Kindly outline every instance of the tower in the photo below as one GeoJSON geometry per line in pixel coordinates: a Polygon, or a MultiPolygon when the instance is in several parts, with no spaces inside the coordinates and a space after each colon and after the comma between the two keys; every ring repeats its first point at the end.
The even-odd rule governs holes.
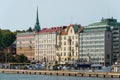
{"type": "Polygon", "coordinates": [[[34,28],[35,32],[39,32],[41,29],[39,23],[38,13],[38,9],[37,7],[37,12],[36,19],[36,23],[34,28]]]}

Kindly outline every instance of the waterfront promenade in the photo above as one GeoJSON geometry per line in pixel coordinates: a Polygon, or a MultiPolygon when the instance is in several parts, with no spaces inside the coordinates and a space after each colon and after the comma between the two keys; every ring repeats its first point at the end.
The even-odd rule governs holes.
{"type": "Polygon", "coordinates": [[[49,70],[23,70],[9,69],[0,69],[0,73],[4,73],[19,74],[27,74],[42,75],[47,75],[62,76],[71,76],[86,77],[92,77],[107,78],[120,78],[120,73],[116,72],[85,72],[75,71],[61,70],[55,70],[57,71],[49,70]]]}

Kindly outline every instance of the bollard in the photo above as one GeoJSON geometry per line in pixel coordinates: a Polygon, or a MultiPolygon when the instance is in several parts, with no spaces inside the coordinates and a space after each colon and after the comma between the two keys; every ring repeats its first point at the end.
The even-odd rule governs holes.
{"type": "Polygon", "coordinates": [[[69,75],[70,77],[70,72],[69,75]]]}

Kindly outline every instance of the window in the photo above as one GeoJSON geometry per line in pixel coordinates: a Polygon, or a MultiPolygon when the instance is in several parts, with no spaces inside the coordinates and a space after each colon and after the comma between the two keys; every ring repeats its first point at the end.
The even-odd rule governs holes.
{"type": "Polygon", "coordinates": [[[62,52],[61,55],[62,57],[62,52]]]}
{"type": "Polygon", "coordinates": [[[108,53],[107,55],[107,59],[111,58],[110,57],[108,53]]]}
{"type": "Polygon", "coordinates": [[[74,39],[74,36],[72,36],[72,39],[74,39]]]}
{"type": "Polygon", "coordinates": [[[76,38],[77,40],[77,35],[76,38]]]}
{"type": "Polygon", "coordinates": [[[64,51],[64,56],[66,56],[66,53],[64,51]]]}
{"type": "Polygon", "coordinates": [[[72,45],[74,45],[74,42],[72,42],[72,45]]]}
{"type": "Polygon", "coordinates": [[[66,37],[64,37],[64,40],[66,40],[66,37]]]}
{"type": "Polygon", "coordinates": [[[32,41],[29,42],[32,43],[32,41]]]}
{"type": "Polygon", "coordinates": [[[22,49],[22,47],[19,48],[22,49]]]}
{"type": "Polygon", "coordinates": [[[66,51],[66,47],[64,47],[64,51],[66,51]]]}
{"type": "Polygon", "coordinates": [[[71,56],[74,56],[74,54],[73,52],[71,56]]]}
{"type": "Polygon", "coordinates": [[[64,45],[66,45],[66,42],[64,42],[64,45]]]}

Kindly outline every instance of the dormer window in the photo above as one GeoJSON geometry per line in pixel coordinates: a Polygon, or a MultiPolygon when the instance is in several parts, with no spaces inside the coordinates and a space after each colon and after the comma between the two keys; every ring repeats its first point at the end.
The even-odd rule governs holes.
{"type": "Polygon", "coordinates": [[[29,42],[32,43],[32,41],[29,42]]]}

